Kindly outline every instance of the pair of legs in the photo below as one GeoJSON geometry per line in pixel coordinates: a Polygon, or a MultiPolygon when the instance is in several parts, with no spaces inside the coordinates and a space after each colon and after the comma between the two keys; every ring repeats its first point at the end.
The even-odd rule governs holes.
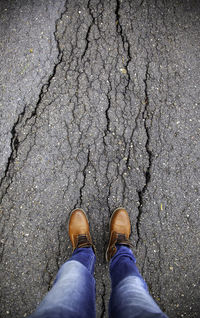
{"type": "MultiPolygon", "coordinates": [[[[72,256],[66,263],[62,265],[57,275],[53,286],[36,310],[31,316],[31,318],[62,318],[66,317],[83,318],[95,318],[96,314],[95,305],[95,280],[93,276],[96,257],[89,230],[89,225],[86,216],[82,210],[78,209],[72,212],[69,223],[69,234],[72,244],[74,250],[72,256]]],[[[110,239],[106,255],[107,260],[110,260],[110,273],[112,284],[112,289],[109,306],[109,316],[116,318],[127,318],[131,317],[152,318],[160,317],[165,318],[167,317],[160,309],[148,292],[147,286],[139,272],[136,266],[136,260],[130,248],[131,245],[129,240],[130,230],[130,221],[126,210],[119,208],[113,214],[110,224],[110,239]]]]}

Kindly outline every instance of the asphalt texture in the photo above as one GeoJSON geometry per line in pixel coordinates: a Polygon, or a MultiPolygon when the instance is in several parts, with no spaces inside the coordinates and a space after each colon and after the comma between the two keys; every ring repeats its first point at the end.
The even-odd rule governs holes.
{"type": "Polygon", "coordinates": [[[109,219],[114,209],[121,205],[128,210],[132,224],[131,240],[133,244],[138,266],[149,287],[151,293],[161,308],[172,318],[183,317],[200,317],[199,279],[200,275],[199,267],[200,243],[199,229],[200,141],[200,60],[199,55],[200,33],[200,5],[198,0],[184,1],[117,0],[35,1],[0,1],[0,82],[1,86],[0,111],[0,177],[1,247],[0,288],[1,294],[0,317],[26,317],[33,311],[50,288],[61,264],[70,257],[72,251],[67,232],[67,224],[71,210],[79,206],[85,210],[89,218],[93,240],[97,250],[96,276],[97,288],[97,317],[106,317],[110,292],[109,269],[104,257],[109,235],[109,219]]]}

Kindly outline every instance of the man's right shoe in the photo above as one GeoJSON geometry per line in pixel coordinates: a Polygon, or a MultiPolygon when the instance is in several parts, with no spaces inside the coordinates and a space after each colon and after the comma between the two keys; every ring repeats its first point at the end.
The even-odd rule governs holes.
{"type": "Polygon", "coordinates": [[[108,247],[106,253],[106,260],[109,261],[114,256],[117,251],[116,244],[125,245],[129,247],[133,246],[129,240],[129,238],[131,231],[131,227],[130,220],[129,216],[127,212],[124,208],[117,208],[113,213],[111,217],[110,224],[110,237],[108,247]]]}

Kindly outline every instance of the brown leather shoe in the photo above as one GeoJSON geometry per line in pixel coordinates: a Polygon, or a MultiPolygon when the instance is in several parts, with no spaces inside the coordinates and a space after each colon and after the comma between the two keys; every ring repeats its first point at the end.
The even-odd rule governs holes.
{"type": "Polygon", "coordinates": [[[117,250],[116,245],[117,244],[125,245],[131,247],[132,245],[129,240],[129,238],[131,231],[131,227],[130,220],[129,216],[127,212],[124,208],[117,208],[113,213],[110,220],[110,238],[108,246],[106,253],[106,260],[108,261],[113,257],[117,250]]]}
{"type": "Polygon", "coordinates": [[[95,248],[92,242],[92,241],[89,229],[89,223],[87,217],[85,213],[82,209],[76,209],[71,212],[71,213],[69,221],[69,236],[72,244],[73,250],[77,248],[84,247],[92,247],[95,252],[95,248]]]}

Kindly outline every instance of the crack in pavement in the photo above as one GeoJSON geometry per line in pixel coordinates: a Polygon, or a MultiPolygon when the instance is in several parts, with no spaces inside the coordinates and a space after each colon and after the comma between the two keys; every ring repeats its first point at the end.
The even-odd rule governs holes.
{"type": "Polygon", "coordinates": [[[89,42],[89,38],[91,31],[92,27],[95,23],[95,18],[92,13],[92,10],[90,6],[91,2],[91,0],[88,0],[87,7],[87,8],[92,19],[91,23],[88,28],[85,39],[86,43],[84,50],[81,56],[81,60],[83,60],[88,49],[89,44],[90,40],[89,42]]]}
{"type": "Polygon", "coordinates": [[[10,144],[11,152],[6,164],[4,176],[1,178],[0,185],[1,192],[0,197],[0,204],[4,196],[7,192],[12,182],[14,174],[12,170],[12,165],[17,157],[19,147],[27,137],[27,134],[23,140],[20,140],[18,132],[18,127],[24,122],[23,126],[26,126],[29,121],[34,117],[35,119],[31,126],[31,130],[36,122],[37,116],[37,112],[41,102],[47,92],[50,86],[51,82],[55,75],[58,65],[61,64],[62,60],[63,53],[60,47],[60,45],[56,35],[58,31],[58,24],[67,10],[66,4],[68,4],[66,0],[65,6],[65,10],[61,13],[60,17],[56,21],[55,25],[54,38],[57,45],[58,53],[57,60],[59,61],[54,65],[52,73],[48,78],[47,83],[43,84],[35,107],[30,116],[26,118],[27,106],[26,104],[22,111],[19,115],[18,118],[14,124],[11,133],[11,139],[10,144]]]}
{"type": "Polygon", "coordinates": [[[125,85],[124,92],[124,97],[126,100],[126,95],[131,79],[130,74],[128,68],[128,66],[131,61],[131,59],[130,44],[126,35],[123,31],[122,24],[121,26],[120,19],[120,9],[121,5],[120,4],[120,0],[116,0],[116,7],[115,11],[116,19],[116,32],[120,35],[122,42],[124,51],[125,51],[127,56],[127,60],[125,63],[123,59],[123,62],[124,68],[126,72],[128,78],[127,79],[127,84],[125,85]],[[127,48],[126,49],[125,44],[127,44],[127,48]]]}
{"type": "Polygon", "coordinates": [[[105,302],[106,288],[106,286],[104,282],[103,281],[102,279],[103,293],[101,294],[102,304],[102,310],[100,316],[100,318],[103,318],[105,314],[106,309],[105,302]]]}
{"type": "Polygon", "coordinates": [[[111,107],[111,99],[110,94],[112,90],[112,88],[110,78],[110,73],[108,77],[109,88],[106,94],[106,98],[107,98],[108,105],[105,111],[106,123],[106,127],[104,131],[103,140],[104,145],[106,148],[106,145],[105,136],[106,138],[110,130],[110,124],[109,111],[111,107]]]}
{"type": "MultiPolygon", "coordinates": [[[[62,62],[63,55],[63,51],[61,49],[59,41],[57,37],[58,29],[58,25],[60,21],[61,21],[63,16],[67,11],[67,2],[66,0],[65,6],[65,10],[61,13],[60,17],[56,20],[55,27],[54,35],[54,39],[56,43],[57,51],[58,49],[57,62],[54,66],[52,72],[49,77],[46,83],[43,84],[39,95],[38,100],[35,107],[30,116],[25,119],[24,127],[25,126],[26,126],[29,121],[33,118],[35,118],[34,122],[31,125],[31,130],[35,123],[36,123],[38,110],[41,103],[43,99],[48,91],[52,81],[56,74],[57,68],[62,62]]],[[[26,135],[25,139],[27,137],[26,135]]]]}
{"type": "Polygon", "coordinates": [[[87,169],[89,165],[90,161],[90,149],[88,149],[86,164],[85,165],[82,172],[83,176],[83,178],[82,187],[81,185],[79,192],[80,190],[80,193],[78,201],[75,206],[75,208],[82,207],[83,201],[83,190],[86,184],[87,169]]]}
{"type": "Polygon", "coordinates": [[[151,175],[152,157],[153,157],[152,152],[150,149],[150,129],[147,124],[147,120],[149,116],[148,108],[149,104],[148,87],[149,69],[149,65],[150,63],[148,59],[146,66],[146,69],[144,81],[145,88],[144,86],[145,100],[145,107],[142,113],[142,118],[144,122],[144,126],[146,133],[147,138],[145,146],[146,151],[148,155],[148,165],[146,169],[145,176],[145,183],[142,189],[143,190],[138,191],[139,200],[138,213],[137,217],[136,226],[138,238],[136,242],[136,248],[138,248],[138,245],[142,238],[140,232],[141,218],[143,211],[144,197],[151,179],[151,175]]]}
{"type": "Polygon", "coordinates": [[[25,105],[23,110],[19,115],[17,121],[15,122],[11,131],[11,139],[10,144],[11,152],[7,162],[4,175],[1,179],[0,184],[0,188],[2,188],[2,192],[0,196],[0,202],[1,204],[4,195],[6,194],[9,187],[12,182],[12,176],[10,173],[10,168],[14,161],[17,156],[18,149],[19,145],[19,142],[17,130],[18,125],[20,124],[24,116],[26,109],[26,105],[25,105]],[[3,186],[7,178],[10,179],[10,183],[9,183],[3,188],[3,186]]]}

